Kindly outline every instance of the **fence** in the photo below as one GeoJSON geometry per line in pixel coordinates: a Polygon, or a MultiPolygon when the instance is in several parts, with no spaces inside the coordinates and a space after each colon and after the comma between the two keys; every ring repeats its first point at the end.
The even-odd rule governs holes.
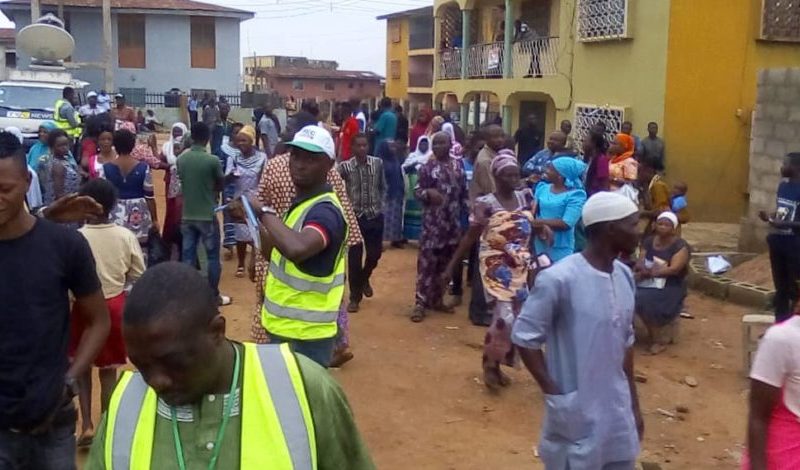
{"type": "Polygon", "coordinates": [[[462,49],[448,49],[440,51],[440,56],[439,79],[459,79],[461,75],[461,71],[462,49]]]}
{"type": "MultiPolygon", "coordinates": [[[[155,93],[151,93],[147,92],[143,89],[120,89],[120,92],[124,94],[128,105],[139,108],[144,107],[151,108],[155,107],[176,108],[180,106],[180,98],[182,94],[177,92],[155,93]]],[[[219,95],[211,95],[221,102],[226,102],[232,107],[237,108],[243,106],[243,97],[239,94],[221,94],[219,95]]]]}
{"type": "Polygon", "coordinates": [[[467,47],[467,75],[471,78],[479,78],[502,77],[503,73],[503,60],[504,44],[499,42],[493,43],[474,45],[467,47]]]}
{"type": "Polygon", "coordinates": [[[559,37],[549,37],[530,40],[520,42],[513,45],[512,61],[512,73],[514,78],[521,78],[533,76],[553,76],[558,75],[557,64],[559,41],[559,37]]]}

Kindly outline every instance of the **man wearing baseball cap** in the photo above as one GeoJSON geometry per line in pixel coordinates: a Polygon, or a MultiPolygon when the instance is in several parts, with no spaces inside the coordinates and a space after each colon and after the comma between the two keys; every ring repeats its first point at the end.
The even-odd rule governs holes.
{"type": "Polygon", "coordinates": [[[586,227],[587,245],[584,251],[567,257],[539,274],[534,287],[513,327],[512,340],[520,349],[522,359],[544,393],[546,411],[538,449],[547,470],[633,470],[644,430],[633,373],[633,364],[635,281],[630,269],[617,259],[619,252],[634,252],[639,240],[638,225],[639,215],[637,206],[627,198],[615,193],[601,192],[592,196],[585,204],[582,216],[586,227]]]}
{"type": "Polygon", "coordinates": [[[298,196],[281,220],[273,208],[261,205],[254,197],[250,202],[261,225],[261,249],[264,256],[270,260],[269,273],[265,281],[262,311],[262,323],[273,343],[289,342],[295,350],[327,368],[331,357],[337,332],[336,320],[344,292],[345,270],[345,252],[348,228],[340,201],[327,182],[327,175],[335,161],[335,146],[329,131],[312,124],[300,130],[288,145],[291,149],[289,171],[298,196]]]}
{"type": "Polygon", "coordinates": [[[103,113],[104,111],[102,107],[98,105],[98,96],[96,92],[91,91],[86,94],[87,104],[82,105],[78,110],[79,114],[84,121],[89,117],[98,115],[103,113]]]}
{"type": "Polygon", "coordinates": [[[112,119],[114,120],[116,129],[120,129],[120,123],[127,122],[136,123],[136,113],[133,108],[126,106],[126,99],[124,95],[120,93],[115,95],[115,106],[111,111],[112,119]]]}

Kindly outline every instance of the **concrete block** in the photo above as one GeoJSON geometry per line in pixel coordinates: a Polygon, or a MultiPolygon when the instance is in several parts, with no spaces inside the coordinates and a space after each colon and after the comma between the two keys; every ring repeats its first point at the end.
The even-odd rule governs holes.
{"type": "Polygon", "coordinates": [[[789,75],[789,69],[785,68],[773,68],[767,70],[768,78],[767,76],[768,83],[775,85],[781,85],[787,82],[789,75]]]}
{"type": "Polygon", "coordinates": [[[750,151],[751,155],[753,154],[760,153],[764,152],[766,148],[766,142],[764,138],[752,138],[750,144],[750,151]]]}
{"type": "Polygon", "coordinates": [[[788,121],[794,123],[800,123],[800,107],[793,106],[790,110],[788,121]]]}
{"type": "Polygon", "coordinates": [[[797,101],[800,96],[800,90],[798,87],[791,85],[785,85],[776,88],[776,92],[775,96],[777,99],[785,104],[790,105],[797,102],[797,101]]]}
{"type": "Polygon", "coordinates": [[[770,156],[783,158],[787,152],[787,147],[785,142],[778,140],[769,140],[766,144],[766,154],[770,156]]]}
{"type": "Polygon", "coordinates": [[[757,78],[757,84],[759,88],[759,89],[763,86],[768,84],[769,80],[768,71],[767,69],[761,69],[758,71],[757,78]]]}
{"type": "Polygon", "coordinates": [[[773,136],[774,128],[774,124],[770,120],[766,119],[757,119],[753,121],[752,128],[752,136],[759,138],[765,138],[769,139],[773,136]]]}
{"type": "Polygon", "coordinates": [[[724,300],[728,297],[729,286],[735,282],[734,280],[724,277],[719,277],[711,275],[706,275],[696,280],[696,289],[699,290],[705,294],[719,299],[724,300]]]}
{"type": "Polygon", "coordinates": [[[751,189],[749,195],[749,202],[751,206],[768,207],[774,199],[774,194],[769,194],[768,192],[761,189],[751,189]]]}
{"type": "MultiPolygon", "coordinates": [[[[789,74],[790,75],[789,79],[790,83],[796,86],[800,85],[800,68],[792,68],[794,69],[790,69],[789,74]]],[[[759,73],[759,77],[760,79],[760,75],[759,73]]]]}
{"type": "Polygon", "coordinates": [[[759,286],[743,282],[737,282],[729,285],[728,296],[727,300],[735,304],[762,309],[766,309],[770,307],[771,301],[771,294],[775,294],[772,290],[759,286]]]}
{"type": "Polygon", "coordinates": [[[789,108],[786,104],[778,103],[767,106],[766,113],[767,117],[772,120],[779,122],[787,121],[789,114],[789,108]]]}
{"type": "Polygon", "coordinates": [[[784,123],[775,125],[775,138],[783,140],[787,142],[796,139],[799,129],[797,124],[789,123],[784,123]]]}

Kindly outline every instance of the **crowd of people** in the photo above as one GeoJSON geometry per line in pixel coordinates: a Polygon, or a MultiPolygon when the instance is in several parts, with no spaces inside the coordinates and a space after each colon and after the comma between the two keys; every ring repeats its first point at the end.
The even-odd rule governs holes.
{"type": "MultiPolygon", "coordinates": [[[[73,468],[76,446],[91,446],[87,468],[140,468],[158,459],[160,468],[259,468],[279,461],[294,468],[374,468],[341,390],[325,369],[350,362],[349,316],[376,298],[372,280],[385,248],[403,249],[413,240],[418,245],[415,298],[409,319],[419,324],[432,312],[452,312],[470,285],[469,318],[473,324],[487,327],[481,361],[485,385],[496,394],[512,383],[502,368],[523,362],[543,391],[546,410],[538,450],[547,469],[633,469],[644,427],[633,374],[634,318],[646,327],[649,354],[659,354],[676,340],[677,321],[686,312],[686,274],[692,248],[681,237],[681,226],[689,221],[687,185],[666,183],[664,146],[655,123],[648,124],[648,138],[638,139],[627,122],[612,136],[600,119],[579,139],[566,119],[544,141],[534,115],[513,137],[492,121],[467,133],[447,116],[423,108],[411,125],[401,109],[385,98],[374,112],[351,102],[338,104],[332,123],[322,118],[317,103],[307,103],[283,125],[270,110],[261,109],[253,125],[231,121],[227,102],[189,100],[191,124],[175,123],[161,148],[151,134],[138,139],[135,113],[118,94],[113,107],[104,91],[75,112],[74,91],[66,88],[54,121],[42,124],[38,140],[25,155],[20,132],[8,128],[0,134],[0,252],[5,265],[0,290],[9,301],[0,311],[6,320],[0,365],[7,384],[0,391],[0,462],[12,468],[73,468]],[[220,308],[234,301],[220,291],[222,250],[237,262],[236,277],[248,277],[256,285],[251,344],[229,340],[220,308]],[[102,419],[93,425],[90,366],[99,368],[102,419]],[[163,169],[167,210],[161,219],[156,209],[153,171],[163,169]],[[75,440],[75,396],[79,398],[82,429],[75,440]],[[129,361],[140,371],[118,376],[118,368],[129,361]]],[[[754,366],[749,441],[754,469],[795,449],[786,441],[763,440],[764,435],[797,433],[797,391],[784,384],[796,378],[791,312],[796,299],[798,218],[800,159],[793,153],[787,158],[776,213],[762,217],[777,229],[769,241],[784,274],[779,287],[780,319],[790,319],[767,334],[754,366]]]]}

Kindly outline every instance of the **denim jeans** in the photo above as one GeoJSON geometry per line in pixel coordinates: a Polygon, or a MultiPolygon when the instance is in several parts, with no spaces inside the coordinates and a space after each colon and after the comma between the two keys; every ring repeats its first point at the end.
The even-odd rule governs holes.
{"type": "Polygon", "coordinates": [[[327,368],[330,362],[334,348],[336,337],[327,338],[318,340],[300,340],[283,337],[269,333],[270,341],[271,344],[277,344],[288,343],[294,352],[303,355],[324,367],[327,368]]]}
{"type": "Polygon", "coordinates": [[[213,221],[183,221],[181,224],[181,232],[183,240],[182,258],[182,262],[196,268],[198,246],[201,242],[207,256],[208,282],[214,293],[218,298],[219,294],[219,284],[221,275],[220,252],[220,235],[218,223],[215,218],[213,221]]]}
{"type": "Polygon", "coordinates": [[[772,275],[775,287],[774,308],[777,323],[792,317],[794,302],[798,299],[800,276],[800,237],[795,235],[771,234],[767,238],[770,256],[772,275]]]}
{"type": "Polygon", "coordinates": [[[32,435],[4,429],[0,430],[0,470],[75,470],[76,449],[74,431],[75,433],[76,411],[71,402],[54,420],[53,425],[50,430],[42,434],[32,435]]]}

